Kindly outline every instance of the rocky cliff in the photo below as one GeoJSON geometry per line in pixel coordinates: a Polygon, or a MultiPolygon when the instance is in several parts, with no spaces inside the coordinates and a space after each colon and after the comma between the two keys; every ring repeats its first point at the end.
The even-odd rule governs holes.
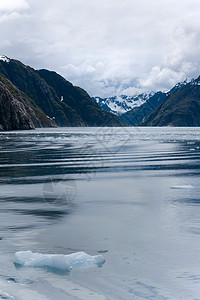
{"type": "Polygon", "coordinates": [[[23,100],[21,101],[10,92],[2,82],[0,82],[0,128],[1,130],[22,129],[32,129],[34,128],[34,124],[33,120],[35,121],[35,125],[41,126],[39,121],[32,110],[29,107],[28,109],[26,103],[23,102],[23,100]]]}

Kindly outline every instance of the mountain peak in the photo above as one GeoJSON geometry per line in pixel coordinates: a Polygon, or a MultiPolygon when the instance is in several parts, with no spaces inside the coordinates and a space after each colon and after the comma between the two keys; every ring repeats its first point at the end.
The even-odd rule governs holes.
{"type": "Polygon", "coordinates": [[[0,60],[8,63],[10,62],[10,58],[6,57],[8,56],[3,55],[1,57],[0,55],[0,60]]]}

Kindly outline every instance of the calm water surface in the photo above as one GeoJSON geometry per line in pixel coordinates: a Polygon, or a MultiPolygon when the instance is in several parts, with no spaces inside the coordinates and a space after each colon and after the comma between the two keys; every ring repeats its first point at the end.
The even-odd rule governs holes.
{"type": "Polygon", "coordinates": [[[200,128],[63,128],[18,132],[0,133],[0,299],[39,300],[71,299],[98,300],[161,299],[200,299],[200,128]],[[103,252],[106,262],[101,268],[95,267],[89,269],[73,270],[69,275],[42,269],[18,268],[13,264],[14,253],[22,250],[30,250],[41,253],[66,254],[78,251],[84,251],[91,255],[96,255],[103,252]]]}

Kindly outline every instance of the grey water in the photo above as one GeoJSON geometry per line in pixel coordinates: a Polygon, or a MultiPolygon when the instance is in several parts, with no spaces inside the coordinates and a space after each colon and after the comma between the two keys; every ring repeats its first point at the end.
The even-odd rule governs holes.
{"type": "Polygon", "coordinates": [[[75,299],[94,300],[143,299],[200,299],[200,128],[74,128],[40,129],[28,131],[1,132],[0,137],[0,299],[34,300],[75,299]],[[67,254],[79,251],[92,255],[102,254],[106,261],[102,268],[97,267],[75,270],[65,274],[46,269],[18,268],[13,263],[15,251],[30,250],[37,253],[52,254],[67,254]]]}

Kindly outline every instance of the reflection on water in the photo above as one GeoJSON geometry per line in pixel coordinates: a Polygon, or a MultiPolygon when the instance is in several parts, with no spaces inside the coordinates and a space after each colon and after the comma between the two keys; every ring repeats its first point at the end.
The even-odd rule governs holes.
{"type": "Polygon", "coordinates": [[[17,299],[22,299],[20,283],[24,284],[27,294],[40,299],[44,296],[48,299],[90,299],[132,299],[199,299],[200,269],[199,251],[200,247],[200,190],[199,186],[200,164],[200,129],[196,128],[63,128],[31,131],[0,133],[0,214],[1,226],[0,237],[1,289],[17,299]],[[74,272],[66,278],[36,270],[16,270],[12,262],[13,255],[17,250],[30,250],[43,253],[58,253],[67,254],[74,251],[84,251],[90,254],[103,253],[107,262],[101,269],[84,272],[74,272]]]}

